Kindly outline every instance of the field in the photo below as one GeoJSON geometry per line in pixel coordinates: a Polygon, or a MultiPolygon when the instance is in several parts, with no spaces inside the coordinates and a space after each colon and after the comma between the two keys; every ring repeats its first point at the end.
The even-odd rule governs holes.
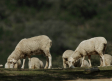
{"type": "Polygon", "coordinates": [[[70,80],[85,81],[90,80],[88,81],[93,80],[101,80],[103,79],[104,81],[108,80],[112,80],[111,77],[112,79],[112,67],[110,66],[111,67],[107,66],[109,67],[101,67],[97,68],[99,67],[87,68],[80,68],[68,69],[70,68],[66,69],[59,68],[49,69],[39,69],[41,70],[37,69],[36,70],[22,69],[8,69],[0,68],[0,81],[23,81],[21,80],[33,81],[42,80],[40,81],[49,80],[70,80]]]}
{"type": "MultiPolygon", "coordinates": [[[[41,80],[79,80],[77,81],[84,80],[102,80],[103,78],[103,81],[112,78],[112,67],[89,68],[90,69],[84,68],[65,69],[57,68],[58,67],[63,67],[62,56],[62,55],[66,49],[75,50],[80,43],[81,42],[88,39],[101,36],[101,37],[105,37],[108,43],[106,49],[105,54],[110,54],[112,57],[112,35],[111,37],[112,31],[112,0],[0,0],[0,64],[5,64],[9,55],[13,52],[15,48],[21,39],[28,38],[40,35],[47,35],[52,41],[52,45],[50,49],[50,52],[52,56],[52,65],[54,69],[29,70],[28,67],[28,58],[26,58],[25,67],[25,69],[8,69],[0,68],[0,81],[5,81],[3,80],[10,81],[20,81],[25,80],[30,81],[41,80]]],[[[100,57],[97,55],[92,55],[91,60],[92,66],[99,66],[100,64],[100,57]]],[[[35,55],[31,57],[36,57],[43,61],[45,65],[46,59],[47,58],[43,55],[35,55]]]]}

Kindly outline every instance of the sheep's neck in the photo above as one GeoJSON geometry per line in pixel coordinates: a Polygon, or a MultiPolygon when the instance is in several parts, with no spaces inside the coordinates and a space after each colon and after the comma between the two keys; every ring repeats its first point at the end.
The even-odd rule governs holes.
{"type": "Polygon", "coordinates": [[[74,55],[73,58],[77,60],[82,57],[80,53],[76,51],[75,53],[74,51],[74,55]]]}
{"type": "Polygon", "coordinates": [[[15,49],[12,54],[12,58],[16,59],[14,60],[19,60],[20,58],[20,51],[15,49]]]}

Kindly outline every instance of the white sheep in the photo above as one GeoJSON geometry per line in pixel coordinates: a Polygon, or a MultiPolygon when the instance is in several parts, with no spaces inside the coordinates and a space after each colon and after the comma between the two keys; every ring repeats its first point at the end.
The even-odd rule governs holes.
{"type": "Polygon", "coordinates": [[[19,59],[14,66],[15,67],[10,67],[10,63],[5,63],[5,68],[16,68],[20,69],[21,67],[21,60],[19,59]]]}
{"type": "Polygon", "coordinates": [[[24,68],[25,64],[25,58],[28,57],[30,62],[31,59],[31,57],[30,59],[31,55],[45,54],[43,55],[45,55],[47,59],[46,63],[45,68],[51,68],[52,66],[52,62],[51,64],[52,58],[52,57],[50,53],[50,48],[52,44],[52,42],[48,36],[44,35],[39,35],[41,36],[37,36],[29,38],[22,39],[17,45],[15,48],[15,49],[8,58],[7,61],[9,64],[10,62],[10,66],[13,67],[14,67],[14,65],[18,60],[19,59],[23,59],[23,64],[21,68],[24,68]],[[49,67],[48,65],[49,63],[49,67]]]}
{"type": "Polygon", "coordinates": [[[39,59],[35,57],[32,57],[30,62],[29,63],[29,69],[37,69],[44,68],[43,62],[39,59]]]}
{"type": "MultiPolygon", "coordinates": [[[[68,64],[69,66],[68,62],[69,64],[68,59],[72,54],[74,51],[70,50],[66,50],[63,54],[62,56],[63,62],[63,67],[66,68],[67,66],[68,64]]],[[[80,67],[82,63],[82,58],[79,58],[74,64],[75,67],[80,67]]],[[[84,64],[83,67],[89,67],[89,64],[87,60],[84,60],[84,64]]]]}
{"type": "MultiPolygon", "coordinates": [[[[112,56],[108,54],[104,54],[105,65],[107,66],[111,66],[112,64],[112,56]]],[[[100,57],[100,66],[103,66],[103,63],[100,57]]]]}
{"type": "Polygon", "coordinates": [[[88,56],[88,60],[91,68],[91,60],[90,62],[91,55],[95,55],[96,54],[101,56],[99,57],[101,57],[103,62],[103,66],[105,66],[105,64],[104,55],[103,55],[105,51],[107,43],[106,39],[103,37],[96,37],[86,40],[82,41],[73,53],[68,59],[69,65],[69,67],[73,67],[73,64],[71,63],[76,62],[76,60],[82,57],[82,63],[81,68],[83,66],[84,62],[85,56],[88,56]]]}

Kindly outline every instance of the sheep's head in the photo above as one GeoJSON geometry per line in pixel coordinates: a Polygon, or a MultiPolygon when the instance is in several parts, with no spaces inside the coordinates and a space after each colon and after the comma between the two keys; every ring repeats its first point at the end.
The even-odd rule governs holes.
{"type": "Polygon", "coordinates": [[[7,60],[7,62],[10,66],[10,68],[14,68],[14,67],[17,62],[17,60],[13,59],[9,59],[11,60],[7,60]]]}
{"type": "Polygon", "coordinates": [[[74,68],[74,64],[75,62],[73,58],[71,57],[68,58],[68,63],[67,61],[69,68],[74,68]]]}

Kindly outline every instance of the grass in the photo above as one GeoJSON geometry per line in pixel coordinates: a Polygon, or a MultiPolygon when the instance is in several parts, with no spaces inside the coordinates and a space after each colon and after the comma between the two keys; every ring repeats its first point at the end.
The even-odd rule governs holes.
{"type": "Polygon", "coordinates": [[[94,67],[92,68],[80,68],[68,69],[70,68],[66,69],[57,69],[59,68],[55,69],[38,69],[34,70],[24,69],[8,69],[0,68],[0,81],[9,81],[7,80],[12,81],[12,80],[15,81],[25,80],[29,81],[42,80],[40,81],[47,80],[70,80],[85,79],[105,79],[112,78],[112,67],[94,67]]]}

